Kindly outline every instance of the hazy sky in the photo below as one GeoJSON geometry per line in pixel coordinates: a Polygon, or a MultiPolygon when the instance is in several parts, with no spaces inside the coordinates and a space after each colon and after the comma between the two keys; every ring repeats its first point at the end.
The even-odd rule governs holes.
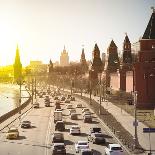
{"type": "Polygon", "coordinates": [[[120,50],[122,50],[122,45],[126,31],[132,43],[138,40],[140,36],[142,36],[152,13],[151,6],[155,6],[155,0],[0,0],[0,65],[13,64],[14,60],[17,42],[19,46],[22,64],[24,65],[28,65],[30,60],[41,60],[45,63],[48,63],[50,58],[54,61],[59,61],[59,57],[64,45],[69,53],[70,60],[79,60],[80,58],[82,45],[84,44],[85,49],[86,59],[90,60],[92,55],[92,51],[96,42],[98,44],[101,52],[105,52],[112,38],[120,50]]]}

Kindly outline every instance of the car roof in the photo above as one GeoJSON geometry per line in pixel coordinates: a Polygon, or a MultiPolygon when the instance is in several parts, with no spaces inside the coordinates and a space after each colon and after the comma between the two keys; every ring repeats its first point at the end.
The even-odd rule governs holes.
{"type": "Polygon", "coordinates": [[[74,125],[71,127],[79,127],[79,125],[74,125]]]}
{"type": "Polygon", "coordinates": [[[12,127],[8,130],[18,130],[18,128],[14,127],[12,127]]]}
{"type": "Polygon", "coordinates": [[[121,145],[119,144],[109,144],[110,147],[121,147],[121,145]]]}
{"type": "Polygon", "coordinates": [[[81,152],[91,152],[92,150],[88,148],[86,149],[81,149],[81,152]]]}
{"type": "Polygon", "coordinates": [[[26,121],[26,123],[30,123],[30,121],[26,120],[22,121],[25,123],[26,121]]]}
{"type": "Polygon", "coordinates": [[[88,143],[88,141],[78,141],[78,143],[88,143]]]}
{"type": "Polygon", "coordinates": [[[57,146],[63,145],[64,146],[66,144],[62,143],[55,143],[52,145],[57,146]]]}

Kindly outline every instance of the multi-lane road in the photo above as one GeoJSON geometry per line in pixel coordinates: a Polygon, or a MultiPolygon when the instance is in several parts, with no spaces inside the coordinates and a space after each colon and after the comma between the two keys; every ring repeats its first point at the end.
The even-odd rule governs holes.
{"type": "MultiPolygon", "coordinates": [[[[7,128],[0,133],[0,154],[5,155],[50,155],[51,153],[51,148],[52,144],[51,142],[52,138],[52,133],[56,132],[55,131],[55,125],[53,120],[54,104],[54,99],[52,104],[51,102],[51,107],[45,107],[44,104],[44,99],[42,98],[38,98],[38,102],[40,103],[40,108],[38,109],[33,108],[21,119],[24,120],[28,120],[32,122],[32,127],[28,129],[24,129],[20,127],[20,121],[13,124],[11,125],[18,127],[20,137],[16,140],[10,140],[6,139],[6,133],[8,129],[7,128]]],[[[95,114],[93,114],[93,122],[91,123],[84,123],[82,117],[82,110],[81,108],[77,108],[76,110],[78,114],[78,120],[71,120],[69,116],[69,111],[66,107],[66,103],[61,103],[61,104],[63,111],[63,119],[65,123],[65,127],[64,136],[66,146],[67,154],[76,154],[74,146],[77,141],[80,140],[87,140],[87,138],[89,131],[90,127],[92,127],[97,126],[102,128],[102,131],[105,135],[106,140],[107,144],[110,143],[117,143],[106,131],[100,122],[95,114]],[[69,134],[69,129],[70,129],[72,125],[79,125],[81,128],[81,135],[75,136],[69,134]]],[[[106,147],[105,144],[100,145],[89,142],[89,144],[90,148],[94,150],[94,154],[105,154],[104,149],[106,147]]],[[[86,107],[86,103],[76,98],[76,101],[71,101],[72,104],[75,109],[76,104],[80,102],[81,103],[86,107]]]]}

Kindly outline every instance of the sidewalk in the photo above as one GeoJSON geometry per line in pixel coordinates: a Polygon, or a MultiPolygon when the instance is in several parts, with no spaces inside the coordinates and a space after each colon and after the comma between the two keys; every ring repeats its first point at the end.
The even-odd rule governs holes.
{"type": "MultiPolygon", "coordinates": [[[[103,101],[105,102],[102,102],[102,106],[117,119],[117,121],[121,123],[124,128],[134,137],[134,128],[133,124],[134,120],[134,117],[129,114],[122,109],[116,106],[110,102],[106,101],[108,102],[103,101]]],[[[143,133],[143,128],[147,128],[147,126],[140,122],[138,122],[138,129],[137,127],[138,138],[139,144],[145,149],[143,150],[148,150],[149,152],[150,148],[150,143],[151,141],[151,148],[152,152],[154,152],[155,154],[155,133],[151,133],[150,135],[150,142],[149,140],[149,134],[147,133],[143,133]]],[[[93,99],[97,102],[99,102],[99,97],[95,96],[92,95],[92,99],[93,99]]],[[[89,98],[89,95],[87,94],[83,94],[84,96],[89,98]]]]}

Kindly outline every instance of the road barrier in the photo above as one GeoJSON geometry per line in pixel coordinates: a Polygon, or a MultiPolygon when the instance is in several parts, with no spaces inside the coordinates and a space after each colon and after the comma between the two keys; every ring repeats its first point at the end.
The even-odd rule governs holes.
{"type": "Polygon", "coordinates": [[[29,99],[20,106],[12,110],[5,114],[0,117],[0,124],[9,118],[16,114],[23,109],[30,103],[31,99],[31,96],[29,99]]]}

